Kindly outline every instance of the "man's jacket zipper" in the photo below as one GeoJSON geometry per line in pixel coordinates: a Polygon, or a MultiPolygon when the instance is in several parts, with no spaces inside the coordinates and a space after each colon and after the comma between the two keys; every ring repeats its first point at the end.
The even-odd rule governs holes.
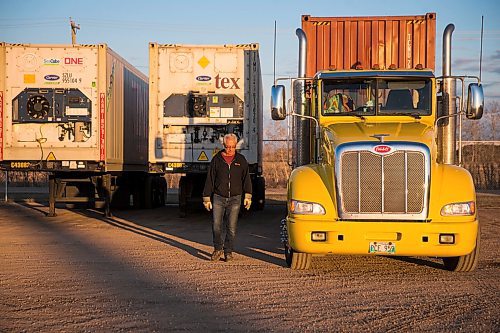
{"type": "Polygon", "coordinates": [[[229,180],[228,189],[228,197],[231,197],[231,175],[230,171],[232,162],[232,160],[230,164],[228,164],[229,175],[228,180],[229,180]]]}

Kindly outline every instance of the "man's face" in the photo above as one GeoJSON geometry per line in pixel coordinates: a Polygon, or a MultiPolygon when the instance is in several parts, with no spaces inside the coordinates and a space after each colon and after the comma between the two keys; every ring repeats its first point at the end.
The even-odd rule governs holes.
{"type": "Polygon", "coordinates": [[[224,145],[225,149],[225,151],[227,156],[231,156],[235,155],[236,149],[236,141],[232,139],[228,139],[228,141],[227,139],[224,145]]]}

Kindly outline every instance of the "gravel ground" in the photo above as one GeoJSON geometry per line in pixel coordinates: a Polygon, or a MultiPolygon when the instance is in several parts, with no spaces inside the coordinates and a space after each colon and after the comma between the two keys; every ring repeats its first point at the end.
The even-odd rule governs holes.
{"type": "Polygon", "coordinates": [[[482,227],[481,252],[479,267],[472,273],[456,273],[445,271],[439,260],[430,258],[398,258],[363,256],[333,256],[313,258],[313,268],[308,271],[294,271],[285,267],[279,237],[279,221],[286,209],[282,201],[272,200],[263,212],[245,214],[240,218],[235,260],[229,263],[208,261],[211,250],[210,214],[196,209],[185,219],[179,218],[175,205],[153,210],[120,211],[108,220],[96,211],[57,209],[58,217],[46,218],[47,207],[34,202],[0,203],[0,332],[55,332],[94,331],[174,332],[178,331],[285,332],[321,331],[336,332],[382,331],[427,332],[457,331],[476,332],[500,332],[500,269],[498,251],[500,244],[500,195],[484,194],[477,196],[482,227]]]}

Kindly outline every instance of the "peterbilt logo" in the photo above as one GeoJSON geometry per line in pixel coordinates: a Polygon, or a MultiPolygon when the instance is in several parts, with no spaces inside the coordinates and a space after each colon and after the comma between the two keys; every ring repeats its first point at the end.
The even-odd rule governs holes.
{"type": "Polygon", "coordinates": [[[210,81],[212,78],[210,76],[202,75],[201,76],[197,76],[196,79],[198,81],[203,81],[201,82],[210,81]]]}
{"type": "Polygon", "coordinates": [[[375,146],[373,149],[376,153],[383,154],[389,153],[392,149],[390,146],[384,145],[378,145],[379,146],[375,146]]]}
{"type": "Polygon", "coordinates": [[[50,81],[56,81],[60,79],[61,78],[57,75],[49,74],[50,75],[45,75],[44,78],[45,80],[50,81]]]}

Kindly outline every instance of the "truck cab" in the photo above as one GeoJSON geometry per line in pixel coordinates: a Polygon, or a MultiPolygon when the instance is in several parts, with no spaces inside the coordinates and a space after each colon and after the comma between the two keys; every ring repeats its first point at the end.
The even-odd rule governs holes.
{"type": "MultiPolygon", "coordinates": [[[[294,269],[310,268],[312,255],[345,254],[442,257],[446,268],[455,271],[470,271],[476,266],[479,248],[479,232],[474,185],[470,173],[446,157],[449,150],[455,158],[456,141],[454,135],[457,121],[464,115],[472,119],[480,119],[482,112],[482,87],[477,83],[469,84],[468,107],[460,107],[459,112],[446,110],[456,103],[456,97],[447,93],[450,85],[450,74],[437,79],[432,70],[417,66],[413,68],[372,68],[365,70],[359,62],[352,69],[320,70],[312,77],[306,77],[299,72],[299,78],[292,80],[293,111],[288,115],[296,119],[295,167],[289,178],[287,198],[288,214],[282,222],[282,234],[287,264],[294,269]]],[[[279,120],[287,117],[284,85],[275,85],[272,90],[271,109],[273,119],[279,120]]]]}

